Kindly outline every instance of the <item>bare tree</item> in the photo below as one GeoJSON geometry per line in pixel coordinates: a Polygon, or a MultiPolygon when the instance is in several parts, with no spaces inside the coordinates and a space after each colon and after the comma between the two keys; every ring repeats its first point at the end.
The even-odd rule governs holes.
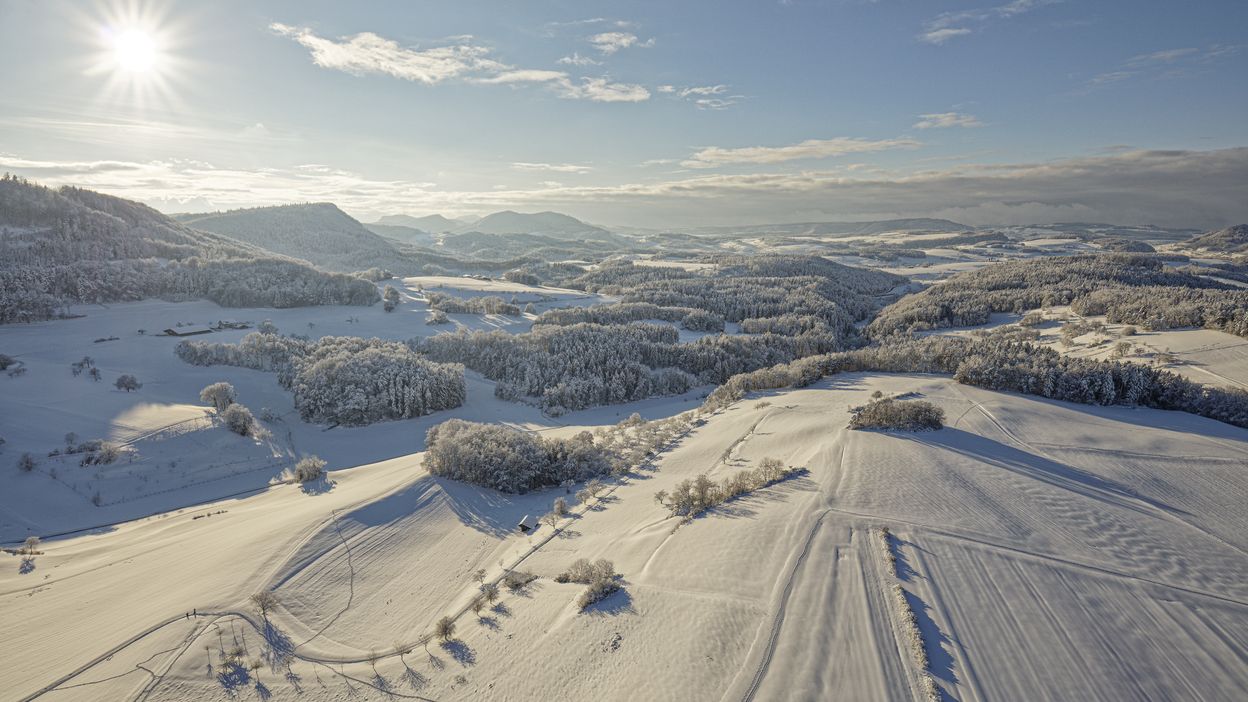
{"type": "Polygon", "coordinates": [[[481,591],[487,601],[491,602],[491,603],[497,600],[499,595],[499,589],[497,584],[491,583],[481,585],[481,591]]]}
{"type": "Polygon", "coordinates": [[[559,497],[554,500],[552,508],[552,513],[558,517],[562,517],[568,515],[568,507],[567,500],[563,497],[559,497]]]}
{"type": "Polygon", "coordinates": [[[18,469],[22,472],[30,472],[34,470],[36,463],[34,456],[28,452],[22,454],[19,458],[17,464],[18,469]]]}
{"type": "Polygon", "coordinates": [[[441,641],[449,641],[454,634],[455,628],[455,622],[450,616],[443,616],[435,625],[435,634],[441,641]]]}
{"type": "Polygon", "coordinates": [[[36,536],[30,536],[24,541],[23,550],[27,555],[34,555],[40,543],[40,539],[36,536]]]}
{"type": "Polygon", "coordinates": [[[269,590],[261,590],[250,597],[251,603],[262,616],[266,618],[269,612],[278,605],[279,601],[275,593],[269,590]]]}
{"type": "Polygon", "coordinates": [[[115,382],[115,388],[129,392],[140,389],[142,385],[134,375],[124,374],[119,376],[115,382]]]}

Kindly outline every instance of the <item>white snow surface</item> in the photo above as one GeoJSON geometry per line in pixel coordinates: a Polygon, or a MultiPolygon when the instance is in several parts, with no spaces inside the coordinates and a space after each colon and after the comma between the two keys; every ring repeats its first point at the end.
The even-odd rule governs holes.
{"type": "MultiPolygon", "coordinates": [[[[890,587],[900,581],[916,614],[934,678],[947,700],[1237,699],[1248,682],[1248,511],[1248,431],[1184,413],[1081,406],[971,388],[934,376],[847,373],[802,389],[756,394],[716,414],[633,476],[612,483],[604,499],[575,507],[557,535],[545,524],[528,536],[512,530],[523,514],[542,514],[562,489],[514,497],[428,476],[415,452],[331,474],[332,490],[307,493],[292,485],[44,542],[31,570],[20,574],[17,556],[0,555],[0,685],[5,698],[189,700],[240,699],[634,700],[917,699],[917,672],[896,632],[890,587]],[[652,497],[699,473],[721,476],[772,456],[809,472],[721,506],[680,527],[652,497]],[[947,428],[922,435],[849,431],[846,410],[874,392],[913,393],[945,409],[947,428]],[[584,586],[553,581],[576,558],[608,558],[622,577],[623,590],[582,613],[574,603],[584,586]],[[533,572],[539,579],[478,616],[463,609],[478,588],[471,574],[482,567],[492,581],[507,567],[533,572]],[[221,651],[238,647],[261,664],[245,680],[222,681],[221,651]],[[888,525],[896,537],[897,575],[885,565],[872,529],[888,525]],[[247,605],[248,595],[269,588],[281,601],[266,622],[247,605]],[[443,614],[458,617],[452,642],[420,644],[443,614]]],[[[551,433],[572,433],[615,418],[569,415],[551,433]]],[[[336,439],[366,456],[382,434],[336,439]]]]}

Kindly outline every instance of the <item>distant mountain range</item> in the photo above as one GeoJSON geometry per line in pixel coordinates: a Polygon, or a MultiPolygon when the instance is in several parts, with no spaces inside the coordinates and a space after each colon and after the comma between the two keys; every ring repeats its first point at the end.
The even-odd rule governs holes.
{"type": "Polygon", "coordinates": [[[921,218],[888,220],[843,222],[815,222],[717,226],[701,227],[681,230],[693,234],[719,236],[861,236],[896,231],[959,232],[974,230],[974,227],[943,219],[921,218]]]}
{"type": "Polygon", "coordinates": [[[438,214],[417,217],[406,215],[389,215],[378,220],[374,225],[388,227],[403,227],[433,234],[456,234],[477,233],[502,235],[519,234],[532,234],[558,239],[578,239],[611,240],[615,236],[606,229],[586,223],[574,217],[556,212],[521,213],[509,210],[493,213],[476,220],[462,219],[451,219],[438,214]]]}
{"type": "Polygon", "coordinates": [[[399,214],[384,216],[374,224],[389,226],[399,226],[436,234],[440,233],[457,231],[469,223],[461,220],[450,219],[438,214],[429,215],[420,217],[399,214]]]}

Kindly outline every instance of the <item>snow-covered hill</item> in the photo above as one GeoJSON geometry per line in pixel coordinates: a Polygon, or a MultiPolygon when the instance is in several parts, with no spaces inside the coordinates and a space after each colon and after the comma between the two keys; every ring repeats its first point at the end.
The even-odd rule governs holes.
{"type": "Polygon", "coordinates": [[[347,272],[363,270],[374,267],[385,268],[399,272],[407,272],[414,267],[388,242],[329,202],[247,209],[197,216],[183,221],[190,227],[225,235],[280,254],[304,259],[324,269],[347,272]]]}

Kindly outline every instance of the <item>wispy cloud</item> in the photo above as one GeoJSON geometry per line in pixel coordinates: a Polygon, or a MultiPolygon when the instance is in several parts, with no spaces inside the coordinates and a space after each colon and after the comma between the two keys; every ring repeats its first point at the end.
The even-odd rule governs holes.
{"type": "Polygon", "coordinates": [[[524,162],[515,162],[510,165],[514,170],[531,171],[543,171],[582,174],[587,173],[594,169],[590,166],[574,164],[559,164],[524,162]]]}
{"type": "Polygon", "coordinates": [[[1185,47],[1161,50],[1129,57],[1113,70],[1097,74],[1087,80],[1087,86],[1092,88],[1120,82],[1137,77],[1173,77],[1231,57],[1237,54],[1243,49],[1245,45],[1215,44],[1205,48],[1185,47]]]}
{"type": "Polygon", "coordinates": [[[1199,49],[1189,47],[1163,50],[1136,56],[1126,60],[1125,65],[1132,68],[1139,68],[1151,65],[1173,63],[1180,59],[1199,53],[1199,49]]]}
{"type": "Polygon", "coordinates": [[[680,163],[687,168],[708,168],[733,164],[771,164],[797,160],[828,158],[848,154],[874,152],[895,149],[912,149],[922,145],[917,140],[906,138],[875,140],[845,137],[824,140],[812,139],[795,144],[775,147],[760,146],[736,148],[709,147],[699,150],[680,163]]]}
{"type": "Polygon", "coordinates": [[[681,87],[668,84],[657,86],[656,91],[660,93],[669,95],[675,98],[692,102],[700,109],[716,110],[725,109],[735,104],[746,96],[729,93],[729,86],[722,84],[703,86],[691,86],[681,87]]]}
{"type": "Polygon", "coordinates": [[[985,126],[978,118],[972,115],[958,112],[947,112],[945,113],[932,113],[919,115],[920,120],[914,124],[913,128],[919,129],[952,128],[956,127],[965,128],[972,128],[985,126]]]}
{"type": "Polygon", "coordinates": [[[943,13],[924,23],[923,29],[918,38],[924,42],[940,45],[958,37],[967,35],[995,20],[1008,19],[1031,11],[1039,7],[1054,4],[1062,0],[1015,0],[1011,2],[996,6],[943,13]]]}
{"type": "Polygon", "coordinates": [[[459,37],[450,45],[422,49],[404,46],[368,31],[336,40],[318,36],[310,29],[275,23],[269,28],[279,35],[291,38],[309,50],[315,65],[356,75],[380,74],[429,85],[434,85],[453,80],[484,85],[546,84],[561,98],[602,102],[637,102],[649,99],[650,93],[642,85],[612,82],[606,77],[574,78],[564,71],[515,67],[493,58],[491,49],[471,42],[472,37],[459,37]]]}
{"type": "Polygon", "coordinates": [[[589,37],[588,41],[599,51],[605,55],[611,55],[623,49],[632,47],[647,48],[655,46],[655,39],[651,38],[643,41],[637,35],[627,32],[604,32],[589,37]]]}
{"type": "Polygon", "coordinates": [[[573,52],[571,55],[563,57],[557,60],[557,63],[565,65],[582,66],[601,65],[601,62],[596,60],[591,57],[581,55],[577,52],[573,52]]]}

